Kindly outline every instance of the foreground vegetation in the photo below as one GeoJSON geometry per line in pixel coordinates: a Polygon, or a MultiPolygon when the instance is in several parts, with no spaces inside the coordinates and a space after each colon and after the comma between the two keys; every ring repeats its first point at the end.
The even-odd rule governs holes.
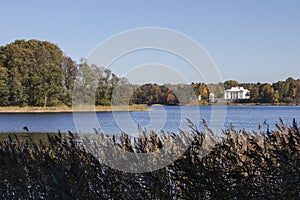
{"type": "MultiPolygon", "coordinates": [[[[216,141],[213,148],[206,156],[201,156],[206,147],[204,140],[213,135],[206,125],[206,131],[198,132],[195,126],[191,125],[191,133],[180,133],[193,140],[192,144],[181,158],[165,168],[153,172],[137,174],[123,172],[107,167],[86,150],[82,144],[78,144],[78,136],[70,134],[64,135],[57,134],[48,135],[47,145],[44,141],[38,142],[29,140],[25,141],[12,134],[6,140],[2,140],[0,144],[0,199],[244,199],[300,199],[300,130],[295,120],[291,127],[284,126],[282,122],[276,125],[276,130],[257,133],[248,133],[244,131],[237,131],[232,128],[223,132],[222,140],[216,141]]],[[[154,151],[165,146],[168,142],[179,139],[172,134],[165,134],[161,135],[151,132],[148,138],[139,138],[133,142],[128,135],[122,134],[116,139],[112,136],[104,136],[116,142],[124,150],[135,152],[141,152],[154,151]]],[[[98,133],[93,135],[103,139],[103,134],[98,133]]],[[[143,134],[148,134],[144,129],[143,134]]]]}

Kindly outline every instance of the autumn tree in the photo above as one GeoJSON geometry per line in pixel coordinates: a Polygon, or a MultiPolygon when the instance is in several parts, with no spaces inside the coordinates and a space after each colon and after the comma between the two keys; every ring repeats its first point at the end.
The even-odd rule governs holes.
{"type": "Polygon", "coordinates": [[[200,84],[199,91],[199,92],[202,97],[202,99],[208,100],[209,96],[209,91],[207,85],[203,84],[200,84]]]}
{"type": "Polygon", "coordinates": [[[177,98],[173,93],[171,90],[169,90],[167,95],[167,99],[165,100],[167,100],[167,104],[170,105],[177,105],[179,102],[177,98]]]}

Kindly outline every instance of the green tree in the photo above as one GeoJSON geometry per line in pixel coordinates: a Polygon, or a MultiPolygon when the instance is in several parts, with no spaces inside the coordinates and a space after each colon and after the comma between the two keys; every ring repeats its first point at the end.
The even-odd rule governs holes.
{"type": "Polygon", "coordinates": [[[88,104],[90,105],[95,103],[95,93],[97,86],[98,82],[98,78],[100,75],[99,69],[94,65],[89,65],[87,61],[88,60],[82,59],[79,65],[78,66],[78,71],[75,83],[75,86],[73,94],[75,98],[74,97],[75,103],[73,100],[73,103],[78,104],[88,104]]]}
{"type": "Polygon", "coordinates": [[[9,95],[8,78],[8,70],[6,68],[2,67],[0,67],[0,106],[5,106],[9,105],[9,95]]]}
{"type": "Polygon", "coordinates": [[[297,87],[297,83],[296,80],[292,79],[294,78],[289,77],[286,81],[286,82],[289,86],[289,96],[288,94],[289,98],[290,98],[294,99],[296,96],[297,87]]]}
{"type": "Polygon", "coordinates": [[[133,103],[134,97],[133,99],[134,88],[126,78],[120,78],[120,79],[117,85],[115,85],[113,92],[111,102],[112,100],[112,105],[129,105],[133,103]]]}
{"type": "Polygon", "coordinates": [[[280,102],[280,98],[279,91],[277,90],[275,90],[273,94],[273,98],[272,96],[273,100],[274,103],[279,103],[280,102]]]}
{"type": "Polygon", "coordinates": [[[23,105],[27,104],[31,106],[42,106],[55,105],[59,104],[61,95],[63,91],[63,83],[62,62],[63,54],[60,48],[56,45],[49,42],[34,40],[15,40],[17,41],[0,48],[0,64],[9,70],[10,88],[11,96],[10,100],[14,105],[18,102],[23,105]],[[12,98],[18,98],[19,98],[15,100],[12,98]]]}
{"type": "Polygon", "coordinates": [[[264,103],[271,103],[273,102],[272,93],[272,88],[270,84],[263,84],[261,88],[260,89],[259,98],[259,102],[264,103]]]}
{"type": "Polygon", "coordinates": [[[297,82],[296,96],[297,99],[300,99],[300,79],[298,79],[297,82]]]}
{"type": "Polygon", "coordinates": [[[219,83],[216,88],[216,96],[217,98],[221,98],[224,97],[224,84],[220,83],[219,83]]]}
{"type": "Polygon", "coordinates": [[[258,86],[254,86],[250,91],[250,101],[253,102],[258,102],[259,96],[259,90],[258,86]]]}
{"type": "Polygon", "coordinates": [[[224,82],[224,86],[225,90],[230,89],[232,87],[236,87],[240,84],[236,81],[234,80],[229,80],[224,82]]]}
{"type": "Polygon", "coordinates": [[[147,103],[147,99],[146,92],[143,90],[142,89],[139,85],[137,88],[135,88],[133,96],[133,102],[136,104],[145,104],[147,103]]]}
{"type": "Polygon", "coordinates": [[[24,95],[24,88],[20,80],[21,80],[21,75],[16,68],[12,68],[10,71],[10,83],[9,81],[10,89],[10,99],[9,97],[10,105],[13,106],[22,106],[26,105],[25,101],[26,95],[24,95]]]}
{"type": "MultiPolygon", "coordinates": [[[[96,90],[96,105],[111,105],[111,101],[112,93],[114,92],[115,86],[118,82],[119,80],[116,75],[111,72],[111,70],[101,67],[103,68],[99,68],[98,85],[97,89],[96,90]]],[[[120,87],[119,85],[118,89],[120,87]]]]}
{"type": "Polygon", "coordinates": [[[42,101],[43,106],[51,106],[59,104],[59,98],[61,97],[63,89],[63,72],[62,68],[63,52],[59,48],[59,47],[51,43],[47,42],[38,42],[38,48],[36,48],[34,52],[36,61],[35,70],[35,75],[40,75],[41,79],[38,86],[37,84],[36,90],[38,90],[40,95],[37,100],[38,106],[42,101]]]}
{"type": "Polygon", "coordinates": [[[272,86],[276,92],[277,89],[279,96],[279,102],[283,101],[283,96],[288,92],[283,91],[285,90],[285,83],[283,81],[279,81],[277,82],[272,84],[272,86]]]}
{"type": "Polygon", "coordinates": [[[63,100],[62,100],[66,105],[71,106],[72,104],[72,97],[74,85],[78,71],[77,65],[70,57],[64,56],[62,61],[63,77],[63,83],[65,90],[65,92],[63,96],[63,100]]]}

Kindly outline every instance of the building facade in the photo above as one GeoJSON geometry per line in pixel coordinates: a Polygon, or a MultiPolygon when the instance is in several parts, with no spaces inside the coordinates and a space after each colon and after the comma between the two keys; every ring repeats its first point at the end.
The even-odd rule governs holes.
{"type": "Polygon", "coordinates": [[[250,91],[247,89],[242,88],[244,87],[232,87],[231,89],[225,90],[224,95],[224,99],[229,100],[237,100],[250,99],[250,91]]]}
{"type": "Polygon", "coordinates": [[[215,102],[215,95],[213,93],[209,93],[209,102],[215,102]]]}

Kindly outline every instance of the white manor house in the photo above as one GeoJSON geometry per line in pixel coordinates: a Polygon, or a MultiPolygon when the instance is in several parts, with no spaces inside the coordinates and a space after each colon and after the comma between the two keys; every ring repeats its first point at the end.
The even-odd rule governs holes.
{"type": "Polygon", "coordinates": [[[239,100],[250,99],[250,91],[247,89],[242,88],[244,87],[232,87],[231,89],[225,90],[224,95],[224,99],[229,100],[239,100]]]}

